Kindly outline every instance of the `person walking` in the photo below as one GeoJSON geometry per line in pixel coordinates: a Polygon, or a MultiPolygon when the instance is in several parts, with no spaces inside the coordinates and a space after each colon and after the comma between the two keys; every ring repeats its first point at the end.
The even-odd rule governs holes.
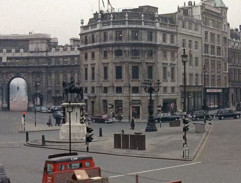
{"type": "Polygon", "coordinates": [[[50,114],[49,117],[49,118],[47,123],[48,127],[53,126],[52,123],[52,118],[50,114]]]}

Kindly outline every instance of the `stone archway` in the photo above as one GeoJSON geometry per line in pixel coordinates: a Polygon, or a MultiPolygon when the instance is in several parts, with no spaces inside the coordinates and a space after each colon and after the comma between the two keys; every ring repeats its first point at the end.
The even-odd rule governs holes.
{"type": "Polygon", "coordinates": [[[25,111],[28,109],[28,88],[26,80],[25,80],[21,77],[14,77],[9,81],[8,88],[8,109],[11,110],[20,111],[18,110],[25,111]]]}

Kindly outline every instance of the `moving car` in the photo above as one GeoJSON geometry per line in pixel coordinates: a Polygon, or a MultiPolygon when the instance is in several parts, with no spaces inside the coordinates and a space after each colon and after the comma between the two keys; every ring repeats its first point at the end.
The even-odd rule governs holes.
{"type": "Polygon", "coordinates": [[[168,113],[162,113],[162,114],[155,116],[154,119],[156,122],[168,122],[178,120],[180,120],[181,116],[179,115],[171,115],[168,113]]]}
{"type": "Polygon", "coordinates": [[[232,118],[236,119],[240,118],[241,114],[240,112],[236,111],[232,110],[234,109],[229,108],[227,109],[221,109],[217,111],[216,117],[220,120],[227,118],[232,118]]]}
{"type": "Polygon", "coordinates": [[[40,108],[40,112],[45,113],[49,112],[48,111],[48,107],[44,106],[41,106],[40,108]]]}
{"type": "Polygon", "coordinates": [[[10,183],[10,179],[7,177],[4,166],[0,164],[0,182],[3,183],[10,183]]]}
{"type": "Polygon", "coordinates": [[[209,114],[207,110],[205,115],[205,111],[204,110],[200,110],[198,111],[194,111],[190,114],[190,118],[194,121],[204,120],[204,115],[206,118],[206,120],[210,120],[209,121],[213,119],[214,117],[214,115],[209,114]]]}
{"type": "Polygon", "coordinates": [[[95,115],[97,116],[91,117],[91,120],[96,123],[113,123],[113,122],[112,118],[111,118],[106,115],[95,115]]]}

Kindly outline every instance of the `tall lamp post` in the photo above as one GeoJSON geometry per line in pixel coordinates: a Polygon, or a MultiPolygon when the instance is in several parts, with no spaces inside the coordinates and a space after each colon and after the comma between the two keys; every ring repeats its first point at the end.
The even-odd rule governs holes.
{"type": "Polygon", "coordinates": [[[143,83],[145,92],[149,93],[150,95],[148,110],[148,114],[149,114],[148,118],[148,122],[145,130],[147,132],[157,131],[156,125],[153,117],[153,105],[152,94],[155,92],[159,92],[160,85],[160,81],[159,80],[155,83],[151,82],[153,81],[147,80],[143,83]]]}
{"type": "Polygon", "coordinates": [[[71,106],[71,102],[69,100],[69,105],[66,106],[68,114],[69,120],[68,118],[69,124],[69,153],[71,153],[71,114],[73,111],[73,106],[71,106]]]}
{"type": "Polygon", "coordinates": [[[207,104],[206,91],[206,74],[207,70],[205,69],[204,68],[203,75],[203,104],[202,108],[204,111],[204,124],[206,124],[206,117],[208,110],[207,112],[208,108],[207,104]]]}
{"type": "Polygon", "coordinates": [[[182,58],[182,62],[184,67],[184,99],[183,108],[183,112],[187,113],[185,112],[187,112],[186,109],[186,92],[187,94],[186,89],[186,64],[188,61],[188,56],[185,52],[185,49],[183,49],[183,54],[181,56],[182,58]]]}
{"type": "Polygon", "coordinates": [[[37,99],[38,95],[37,90],[40,85],[40,83],[39,82],[35,82],[35,95],[34,102],[34,106],[35,110],[34,108],[35,120],[35,128],[36,126],[36,111],[37,113],[36,108],[37,99]]]}

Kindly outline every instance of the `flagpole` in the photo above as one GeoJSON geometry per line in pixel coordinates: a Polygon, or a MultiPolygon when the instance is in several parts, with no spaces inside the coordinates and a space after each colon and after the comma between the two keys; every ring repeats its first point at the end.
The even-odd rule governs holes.
{"type": "Polygon", "coordinates": [[[100,0],[98,1],[99,11],[100,13],[100,0]]]}

